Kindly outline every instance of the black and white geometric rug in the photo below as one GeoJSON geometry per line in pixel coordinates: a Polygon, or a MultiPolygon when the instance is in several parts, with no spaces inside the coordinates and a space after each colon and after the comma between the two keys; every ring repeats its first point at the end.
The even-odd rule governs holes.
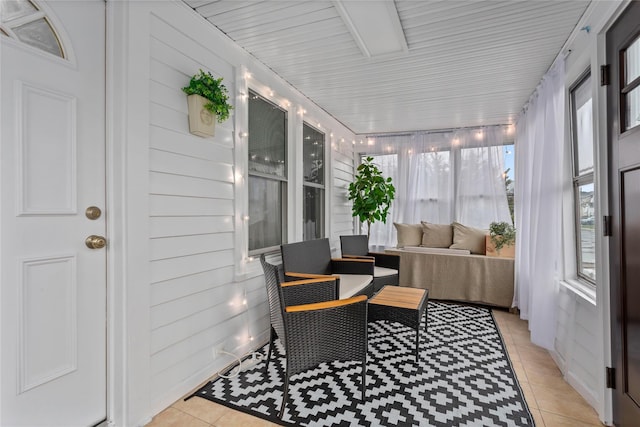
{"type": "MultiPolygon", "coordinates": [[[[264,375],[264,361],[230,379],[219,378],[205,385],[192,396],[198,396],[282,425],[321,426],[534,426],[533,420],[505,350],[504,344],[490,310],[483,307],[428,301],[428,332],[425,336],[422,325],[419,363],[414,362],[415,331],[396,323],[381,321],[369,323],[366,402],[360,402],[361,366],[358,362],[333,362],[293,376],[290,383],[290,396],[282,420],[276,418],[282,397],[284,361],[279,341],[269,367],[268,377],[264,375]]],[[[266,354],[267,345],[261,351],[266,354]]]]}

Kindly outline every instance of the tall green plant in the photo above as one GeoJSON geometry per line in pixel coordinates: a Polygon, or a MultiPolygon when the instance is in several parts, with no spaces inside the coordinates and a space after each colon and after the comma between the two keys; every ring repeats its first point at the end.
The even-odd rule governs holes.
{"type": "Polygon", "coordinates": [[[358,167],[354,182],[350,183],[348,199],[353,201],[352,216],[358,217],[361,223],[367,223],[368,229],[367,235],[370,237],[371,224],[377,221],[385,222],[392,202],[395,196],[395,187],[393,186],[391,177],[384,178],[380,170],[376,165],[372,163],[374,159],[368,156],[358,167]]]}
{"type": "Polygon", "coordinates": [[[204,72],[201,68],[198,73],[192,77],[188,86],[181,88],[188,95],[196,94],[206,98],[209,102],[204,105],[204,108],[217,116],[217,120],[221,123],[229,117],[232,107],[228,102],[229,97],[227,88],[222,82],[223,78],[215,79],[210,72],[204,72]]]}

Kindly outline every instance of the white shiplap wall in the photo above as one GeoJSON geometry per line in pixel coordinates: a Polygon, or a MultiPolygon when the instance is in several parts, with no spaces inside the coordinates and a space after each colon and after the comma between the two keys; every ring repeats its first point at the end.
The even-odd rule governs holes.
{"type": "Polygon", "coordinates": [[[553,356],[567,381],[596,409],[599,405],[599,378],[603,375],[604,367],[599,363],[601,348],[597,340],[599,327],[597,308],[595,304],[589,301],[565,285],[560,285],[558,289],[557,310],[557,326],[555,344],[553,356]]]}
{"type": "Polygon", "coordinates": [[[340,136],[332,146],[332,161],[331,166],[332,182],[331,209],[330,213],[331,227],[331,239],[336,247],[340,247],[339,236],[354,234],[354,223],[351,209],[352,203],[347,199],[348,195],[348,186],[353,180],[355,165],[354,153],[352,140],[341,137],[340,136]]]}
{"type": "MultiPolygon", "coordinates": [[[[132,264],[131,269],[148,269],[149,284],[136,283],[136,287],[148,287],[149,303],[149,349],[133,346],[132,355],[142,365],[147,359],[150,366],[147,403],[132,412],[148,410],[147,419],[168,406],[232,361],[229,357],[213,355],[213,349],[221,346],[226,350],[242,355],[267,339],[269,323],[264,283],[258,261],[237,256],[244,251],[237,242],[243,242],[243,222],[238,220],[238,199],[248,197],[235,182],[235,173],[247,165],[238,164],[236,133],[238,122],[234,117],[217,126],[215,138],[204,139],[188,133],[186,98],[181,89],[195,72],[201,68],[223,78],[235,106],[240,68],[250,70],[252,74],[249,85],[265,84],[277,91],[279,97],[288,99],[294,109],[304,108],[326,129],[330,129],[347,142],[334,138],[330,149],[331,183],[328,193],[329,228],[334,244],[338,243],[337,235],[353,233],[345,188],[353,175],[352,133],[240,49],[231,45],[221,33],[182,3],[170,2],[136,4],[129,23],[138,33],[146,31],[143,42],[148,48],[148,61],[136,57],[136,63],[147,63],[147,69],[130,70],[130,85],[148,85],[148,112],[140,117],[148,117],[148,154],[145,164],[148,175],[148,266],[132,264]]],[[[135,144],[147,143],[136,138],[135,144]]],[[[291,138],[290,144],[302,143],[291,138]]]]}

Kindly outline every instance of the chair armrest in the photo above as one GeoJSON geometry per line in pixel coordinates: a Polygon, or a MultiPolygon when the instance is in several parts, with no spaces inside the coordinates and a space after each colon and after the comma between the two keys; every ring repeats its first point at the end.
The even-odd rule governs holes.
{"type": "Polygon", "coordinates": [[[347,258],[331,259],[331,272],[335,274],[354,274],[369,275],[373,276],[374,268],[374,259],[347,258]]]}
{"type": "Polygon", "coordinates": [[[375,264],[376,266],[394,269],[399,271],[400,265],[400,255],[394,255],[385,253],[373,252],[368,253],[375,258],[375,264]]]}
{"type": "Polygon", "coordinates": [[[285,307],[289,306],[335,300],[338,299],[339,291],[338,278],[331,276],[326,276],[322,278],[299,280],[281,283],[283,299],[285,307]]]}
{"type": "Polygon", "coordinates": [[[356,255],[344,255],[343,253],[342,258],[345,259],[364,259],[375,260],[374,256],[356,255]]]}
{"type": "Polygon", "coordinates": [[[325,279],[335,277],[330,275],[316,274],[305,273],[291,272],[285,272],[284,274],[286,282],[293,281],[301,279],[325,279]]]}
{"type": "Polygon", "coordinates": [[[367,302],[367,297],[364,295],[357,296],[341,300],[337,300],[324,302],[315,303],[293,306],[286,307],[285,311],[289,313],[294,312],[298,312],[313,311],[332,308],[335,308],[349,305],[364,301],[367,302]]]}
{"type": "Polygon", "coordinates": [[[298,280],[279,283],[283,287],[296,286],[301,285],[314,284],[328,282],[335,282],[338,278],[334,276],[325,276],[322,278],[317,278],[298,280]]]}

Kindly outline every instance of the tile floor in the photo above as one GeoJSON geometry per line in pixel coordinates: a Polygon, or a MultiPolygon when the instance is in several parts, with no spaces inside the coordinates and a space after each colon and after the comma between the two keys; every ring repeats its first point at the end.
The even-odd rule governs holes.
{"type": "MultiPolygon", "coordinates": [[[[512,363],[537,427],[586,426],[602,426],[594,409],[562,378],[561,373],[547,351],[531,343],[526,321],[520,320],[516,314],[495,310],[494,314],[499,328],[503,336],[512,363]]],[[[181,399],[155,417],[146,427],[229,427],[233,426],[252,427],[275,426],[275,424],[259,419],[200,398],[193,398],[185,402],[181,399]]]]}

